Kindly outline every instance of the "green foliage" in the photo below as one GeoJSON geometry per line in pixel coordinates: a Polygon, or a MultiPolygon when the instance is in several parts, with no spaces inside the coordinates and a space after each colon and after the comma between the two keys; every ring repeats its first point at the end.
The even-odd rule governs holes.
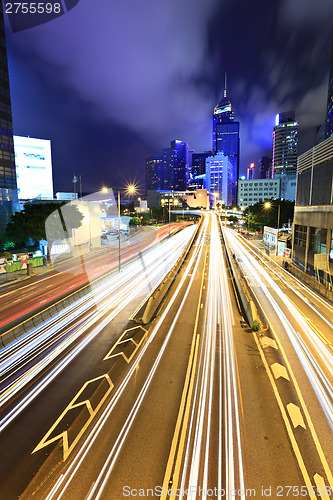
{"type": "Polygon", "coordinates": [[[139,217],[132,217],[129,222],[129,226],[134,226],[141,225],[141,221],[139,217]]]}
{"type": "Polygon", "coordinates": [[[140,216],[141,225],[150,225],[150,214],[148,213],[142,213],[140,216]]]}
{"type": "Polygon", "coordinates": [[[23,211],[15,213],[12,217],[5,230],[6,236],[15,242],[21,242],[29,240],[30,238],[34,241],[48,238],[49,240],[54,241],[57,239],[62,239],[67,231],[71,229],[80,227],[83,216],[76,206],[62,202],[58,204],[53,203],[37,204],[25,204],[23,211]],[[46,234],[46,221],[48,218],[48,234],[46,234]],[[64,212],[60,212],[60,208],[66,205],[64,212]]]}
{"type": "Polygon", "coordinates": [[[257,330],[258,332],[261,326],[260,322],[258,320],[254,320],[254,321],[251,328],[253,332],[254,331],[257,332],[257,330]]]}
{"type": "Polygon", "coordinates": [[[232,223],[233,224],[237,224],[238,222],[238,218],[236,216],[232,215],[231,214],[228,218],[228,221],[232,223]]]}
{"type": "Polygon", "coordinates": [[[12,217],[5,230],[5,236],[18,244],[31,239],[35,241],[43,239],[47,240],[48,250],[48,259],[50,259],[50,251],[53,242],[58,239],[62,239],[71,235],[71,229],[80,227],[83,216],[77,207],[69,203],[62,202],[60,203],[31,203],[25,205],[23,211],[15,213],[12,217]]]}
{"type": "Polygon", "coordinates": [[[0,252],[8,250],[10,248],[15,248],[16,245],[15,244],[13,241],[7,240],[9,239],[4,236],[6,235],[0,235],[0,252]]]}
{"type": "Polygon", "coordinates": [[[13,241],[5,241],[2,246],[5,251],[10,249],[8,248],[15,248],[16,245],[15,244],[13,241]]]}

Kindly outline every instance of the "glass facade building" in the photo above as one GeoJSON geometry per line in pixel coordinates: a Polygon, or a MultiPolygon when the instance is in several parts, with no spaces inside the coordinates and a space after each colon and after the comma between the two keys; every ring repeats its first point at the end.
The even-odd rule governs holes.
{"type": "Polygon", "coordinates": [[[227,206],[232,205],[232,174],[233,166],[228,157],[219,151],[216,155],[208,157],[206,160],[206,187],[208,192],[217,194],[218,200],[227,206]]]}
{"type": "Polygon", "coordinates": [[[298,158],[297,173],[296,201],[294,219],[293,250],[293,262],[304,271],[316,277],[328,286],[332,286],[333,280],[333,135],[305,153],[298,158]]]}
{"type": "Polygon", "coordinates": [[[333,38],[332,36],[332,41],[331,60],[329,76],[328,90],[327,109],[327,114],[325,126],[325,137],[327,138],[333,135],[333,38]]]}
{"type": "Polygon", "coordinates": [[[298,123],[295,119],[295,111],[287,111],[289,112],[280,113],[276,118],[276,125],[273,131],[273,159],[272,161],[273,177],[280,174],[285,174],[296,177],[297,163],[298,131],[298,123]]]}
{"type": "Polygon", "coordinates": [[[259,159],[258,165],[259,175],[259,179],[264,179],[271,178],[271,167],[272,163],[270,158],[268,156],[264,156],[259,159]]]}
{"type": "Polygon", "coordinates": [[[146,190],[158,190],[162,189],[162,156],[153,156],[146,159],[146,190]]]}
{"type": "Polygon", "coordinates": [[[147,190],[167,190],[182,191],[187,189],[190,177],[190,172],[189,149],[187,143],[179,140],[175,140],[171,142],[171,147],[162,149],[162,155],[158,156],[153,156],[146,159],[146,186],[147,190]]]}
{"type": "Polygon", "coordinates": [[[212,151],[207,151],[209,152],[197,153],[193,153],[192,156],[192,177],[200,176],[205,175],[206,169],[206,159],[210,156],[212,156],[212,151]]]}
{"type": "Polygon", "coordinates": [[[189,151],[187,143],[179,140],[175,140],[171,142],[171,147],[162,149],[162,182],[164,190],[170,190],[181,191],[186,190],[189,180],[189,151]]]}

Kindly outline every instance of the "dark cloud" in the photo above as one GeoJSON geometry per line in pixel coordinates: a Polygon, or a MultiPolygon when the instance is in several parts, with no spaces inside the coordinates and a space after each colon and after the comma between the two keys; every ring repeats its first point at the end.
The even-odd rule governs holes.
{"type": "Polygon", "coordinates": [[[224,90],[224,71],[228,72],[228,92],[241,127],[242,169],[263,154],[270,153],[275,113],[295,108],[301,124],[301,150],[312,146],[314,127],[324,120],[330,50],[329,39],[333,23],[333,4],[327,0],[315,4],[310,0],[239,1],[225,0],[169,0],[165,2],[128,0],[124,2],[104,0],[92,3],[87,0],[80,0],[75,9],[50,23],[16,34],[8,33],[8,41],[15,134],[51,138],[53,146],[55,189],[71,189],[70,179],[73,173],[82,174],[88,190],[106,182],[115,185],[130,177],[144,178],[145,157],[157,153],[175,138],[186,140],[191,148],[198,151],[211,148],[212,110],[224,90]]]}

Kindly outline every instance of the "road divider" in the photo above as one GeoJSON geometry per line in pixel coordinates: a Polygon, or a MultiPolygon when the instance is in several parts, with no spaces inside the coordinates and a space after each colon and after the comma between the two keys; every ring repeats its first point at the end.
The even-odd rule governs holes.
{"type": "Polygon", "coordinates": [[[252,328],[254,322],[259,320],[258,315],[257,309],[253,299],[251,296],[248,285],[244,279],[240,268],[234,255],[231,251],[228,243],[223,232],[222,224],[220,219],[220,227],[227,260],[238,296],[240,300],[242,311],[243,309],[244,318],[250,327],[252,328]]]}

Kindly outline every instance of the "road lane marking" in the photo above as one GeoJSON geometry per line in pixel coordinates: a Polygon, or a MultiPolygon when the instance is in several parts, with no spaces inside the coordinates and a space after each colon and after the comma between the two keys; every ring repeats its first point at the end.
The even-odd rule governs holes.
{"type": "Polygon", "coordinates": [[[114,357],[121,356],[124,358],[127,363],[130,363],[133,358],[140,347],[146,338],[147,336],[147,330],[141,326],[137,326],[132,328],[125,330],[111,349],[103,359],[104,360],[110,359],[114,357]],[[113,354],[114,350],[121,344],[127,344],[131,343],[135,345],[135,348],[129,357],[125,355],[123,351],[113,354]],[[138,330],[136,331],[142,330],[144,333],[138,344],[132,337],[127,339],[123,339],[127,332],[132,330],[138,330]]]}
{"type": "Polygon", "coordinates": [[[265,336],[260,338],[260,342],[263,348],[270,347],[274,348],[274,349],[278,350],[278,348],[275,340],[269,337],[265,336]]]}
{"type": "MultiPolygon", "coordinates": [[[[262,311],[271,329],[272,334],[276,340],[278,347],[284,359],[290,375],[292,381],[295,387],[297,395],[301,404],[304,414],[316,448],[323,467],[328,480],[331,487],[333,487],[333,480],[332,473],[329,466],[320,443],[311,418],[307,408],[301,391],[295,376],[292,370],[286,354],[276,332],[264,310],[262,311]]],[[[283,312],[274,298],[270,293],[271,297],[270,301],[272,305],[275,303],[276,312],[279,309],[281,314],[283,312]]],[[[295,330],[289,322],[284,314],[286,320],[289,324],[291,329],[295,332],[295,330]]],[[[260,304],[261,302],[254,293],[256,299],[260,304]]],[[[271,380],[271,375],[269,372],[269,376],[271,380]]],[[[260,347],[260,343],[256,341],[260,347]]],[[[254,336],[256,338],[255,333],[254,336]]]]}
{"type": "Polygon", "coordinates": [[[321,499],[330,499],[330,497],[326,492],[326,485],[324,480],[323,477],[317,473],[313,476],[317,489],[317,493],[320,495],[321,499]]]}
{"type": "Polygon", "coordinates": [[[290,381],[287,371],[285,367],[279,363],[276,362],[270,366],[276,379],[280,378],[280,377],[284,378],[289,381],[290,381]]]}
{"type": "Polygon", "coordinates": [[[258,340],[257,335],[253,331],[253,336],[260,354],[263,363],[270,381],[277,402],[285,424],[287,432],[299,466],[303,476],[306,485],[309,492],[311,487],[311,481],[305,465],[297,442],[292,429],[280,395],[278,389],[274,380],[264,353],[258,340]]]}
{"type": "Polygon", "coordinates": [[[65,461],[71,452],[86,429],[94,418],[104,402],[112,390],[114,386],[108,374],[107,373],[85,382],[81,388],[74,397],[59,417],[32,452],[32,454],[47,446],[55,441],[62,440],[63,446],[63,461],[65,461]],[[54,430],[69,411],[80,406],[84,407],[85,406],[89,413],[89,417],[73,441],[69,446],[68,429],[55,436],[48,439],[54,430]],[[93,408],[89,399],[76,403],[80,396],[90,383],[105,379],[109,386],[95,408],[93,408]]]}
{"type": "Polygon", "coordinates": [[[295,428],[299,426],[304,427],[302,428],[306,429],[306,425],[305,425],[303,417],[299,407],[292,403],[289,403],[287,406],[288,411],[292,422],[294,427],[295,428]]]}
{"type": "MultiPolygon", "coordinates": [[[[203,284],[205,273],[203,273],[202,278],[193,335],[190,354],[182,396],[175,429],[169,454],[166,470],[164,477],[162,495],[160,496],[160,500],[164,500],[168,497],[163,493],[168,490],[170,479],[172,478],[172,485],[173,490],[177,489],[185,440],[190,409],[193,390],[199,343],[200,336],[197,332],[200,310],[204,306],[201,302],[202,296],[203,284]],[[174,466],[178,440],[179,442],[178,450],[174,472],[173,477],[172,477],[172,467],[174,466]],[[178,438],[181,431],[180,439],[178,438]]],[[[205,267],[207,264],[207,249],[206,251],[206,258],[204,264],[205,267]]]]}

